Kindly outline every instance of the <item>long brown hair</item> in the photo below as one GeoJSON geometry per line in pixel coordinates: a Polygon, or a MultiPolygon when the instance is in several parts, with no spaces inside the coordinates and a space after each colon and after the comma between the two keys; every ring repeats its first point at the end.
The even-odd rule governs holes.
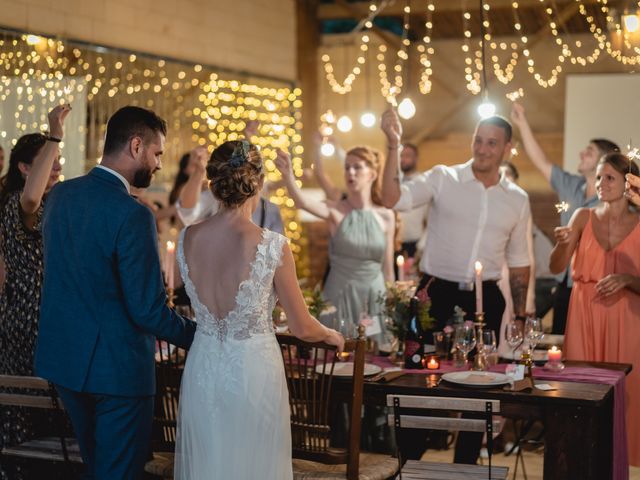
{"type": "Polygon", "coordinates": [[[599,161],[598,165],[608,164],[624,176],[628,173],[638,176],[640,171],[638,166],[635,162],[625,155],[619,152],[612,152],[602,156],[599,161]]]}
{"type": "Polygon", "coordinates": [[[38,133],[33,133],[21,136],[11,151],[8,171],[0,180],[0,208],[4,206],[12,194],[18,191],[23,191],[25,184],[25,180],[19,168],[19,163],[30,165],[40,150],[44,145],[46,141],[45,135],[38,133]]]}
{"type": "Polygon", "coordinates": [[[379,206],[383,206],[382,199],[382,171],[384,164],[384,160],[381,153],[376,149],[366,146],[357,146],[350,149],[346,154],[347,156],[352,155],[362,160],[378,174],[371,188],[371,197],[373,203],[379,206]]]}

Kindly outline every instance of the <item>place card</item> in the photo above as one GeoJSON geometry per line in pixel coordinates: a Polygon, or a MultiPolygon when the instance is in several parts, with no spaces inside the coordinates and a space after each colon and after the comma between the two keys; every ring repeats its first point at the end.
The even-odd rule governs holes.
{"type": "Polygon", "coordinates": [[[382,333],[380,318],[377,314],[368,318],[369,321],[365,324],[365,336],[369,337],[372,336],[377,335],[382,333]]]}
{"type": "Polygon", "coordinates": [[[555,388],[548,384],[534,384],[535,388],[545,391],[551,391],[558,390],[555,388]]]}
{"type": "Polygon", "coordinates": [[[518,364],[508,364],[504,373],[514,381],[518,381],[524,379],[525,370],[525,366],[518,364]]]}

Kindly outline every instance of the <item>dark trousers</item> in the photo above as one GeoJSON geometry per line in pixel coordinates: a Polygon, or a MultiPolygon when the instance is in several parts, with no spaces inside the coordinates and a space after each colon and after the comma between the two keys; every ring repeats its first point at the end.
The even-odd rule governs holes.
{"type": "MultiPolygon", "coordinates": [[[[435,318],[437,330],[442,330],[453,316],[455,306],[462,308],[466,313],[465,320],[475,320],[475,291],[460,290],[458,284],[425,274],[422,278],[418,288],[422,290],[429,282],[428,293],[432,303],[430,311],[431,316],[435,318]]],[[[499,336],[499,331],[506,303],[496,281],[484,281],[483,286],[483,306],[485,317],[486,328],[495,330],[497,341],[499,336]]]]}
{"type": "Polygon", "coordinates": [[[569,303],[571,294],[571,288],[567,286],[568,273],[560,284],[558,284],[556,291],[553,309],[554,307],[552,330],[552,334],[564,334],[567,320],[569,303]]]}
{"type": "Polygon", "coordinates": [[[535,280],[535,297],[536,317],[543,318],[553,307],[555,299],[558,283],[554,278],[540,278],[535,280]]]}
{"type": "MultiPolygon", "coordinates": [[[[460,290],[458,284],[424,274],[418,288],[422,288],[429,283],[428,292],[432,303],[430,311],[431,316],[435,318],[437,330],[442,330],[453,315],[455,305],[467,312],[465,319],[474,321],[475,307],[475,291],[460,290]],[[433,281],[429,282],[433,277],[433,281]]],[[[483,286],[483,305],[485,317],[486,328],[496,331],[496,340],[499,341],[499,330],[506,303],[504,298],[495,281],[484,281],[483,286]]],[[[474,432],[459,432],[455,448],[455,462],[462,463],[475,464],[477,460],[481,446],[483,434],[474,432]]],[[[406,431],[402,439],[397,440],[404,459],[419,459],[424,451],[428,440],[427,436],[434,433],[416,430],[406,431]]]]}
{"type": "Polygon", "coordinates": [[[87,470],[84,479],[89,480],[138,480],[144,477],[144,463],[149,459],[153,411],[153,396],[137,397],[123,397],[77,392],[56,385],[56,389],[73,424],[83,460],[87,470]]]}

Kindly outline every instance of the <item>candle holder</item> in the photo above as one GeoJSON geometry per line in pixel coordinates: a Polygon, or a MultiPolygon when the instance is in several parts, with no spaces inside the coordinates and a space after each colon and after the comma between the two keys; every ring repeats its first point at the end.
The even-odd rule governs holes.
{"type": "Polygon", "coordinates": [[[425,369],[430,370],[436,370],[440,368],[440,361],[438,356],[436,355],[425,355],[422,360],[422,364],[425,369]]]}
{"type": "Polygon", "coordinates": [[[167,295],[167,305],[170,309],[175,307],[174,301],[176,298],[176,296],[173,288],[168,288],[166,289],[167,295]]]}
{"type": "Polygon", "coordinates": [[[487,358],[484,346],[483,337],[483,329],[485,325],[484,320],[484,312],[475,312],[476,322],[473,323],[477,330],[476,337],[476,346],[477,352],[474,359],[473,370],[480,371],[485,371],[488,369],[488,365],[487,358]]]}
{"type": "Polygon", "coordinates": [[[564,369],[565,367],[564,363],[560,361],[558,362],[554,362],[548,361],[544,366],[545,370],[556,371],[560,371],[564,369]]]}

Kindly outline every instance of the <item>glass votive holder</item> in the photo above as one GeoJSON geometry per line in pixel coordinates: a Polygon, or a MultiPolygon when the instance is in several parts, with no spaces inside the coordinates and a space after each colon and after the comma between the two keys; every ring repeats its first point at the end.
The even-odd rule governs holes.
{"type": "Polygon", "coordinates": [[[562,362],[562,351],[555,346],[552,346],[552,348],[548,350],[548,354],[547,362],[545,365],[545,369],[553,371],[558,371],[563,370],[565,366],[562,362]]]}
{"type": "Polygon", "coordinates": [[[422,359],[422,363],[424,368],[428,370],[438,370],[440,367],[440,361],[438,356],[436,355],[425,355],[422,359]]]}

